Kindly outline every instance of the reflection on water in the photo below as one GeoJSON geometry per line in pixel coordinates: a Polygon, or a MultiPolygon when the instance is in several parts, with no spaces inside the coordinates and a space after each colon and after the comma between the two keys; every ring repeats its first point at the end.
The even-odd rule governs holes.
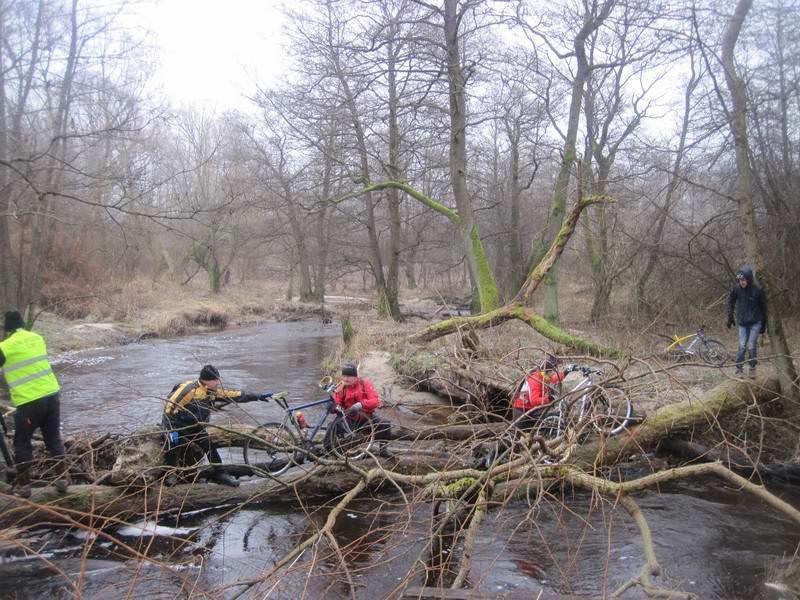
{"type": "MultiPolygon", "coordinates": [[[[147,565],[131,558],[130,550],[101,539],[91,548],[82,592],[89,598],[123,598],[130,588],[137,597],[169,598],[191,589],[212,593],[212,597],[233,597],[242,581],[254,583],[246,598],[350,598],[347,576],[356,584],[356,597],[366,599],[396,597],[405,584],[421,585],[420,557],[424,563],[429,548],[425,541],[433,525],[429,505],[410,513],[397,495],[358,499],[340,517],[332,531],[345,562],[341,562],[328,543],[307,551],[279,581],[258,582],[289,549],[318,530],[327,517],[327,508],[309,504],[300,509],[277,505],[228,513],[200,512],[160,523],[159,537],[144,535],[120,538],[127,546],[157,559],[162,565],[147,565]],[[409,570],[416,573],[410,581],[405,578],[409,570]]],[[[540,589],[596,597],[600,591],[612,591],[639,572],[644,561],[638,529],[626,513],[607,504],[595,506],[587,494],[572,497],[567,508],[553,502],[532,514],[522,501],[489,512],[483,524],[473,556],[470,585],[482,592],[529,598],[540,589]]],[[[686,494],[679,485],[637,495],[637,500],[651,528],[664,575],[654,579],[657,584],[697,594],[702,599],[731,600],[778,600],[764,583],[768,561],[793,553],[798,541],[798,528],[787,519],[753,500],[711,484],[686,494]]],[[[0,589],[23,591],[21,598],[39,598],[65,587],[64,579],[39,577],[27,581],[9,576],[26,572],[17,565],[0,565],[0,589]]],[[[52,534],[51,546],[72,547],[71,556],[81,556],[80,538],[52,534]]],[[[782,490],[793,503],[800,504],[799,495],[782,490]]],[[[634,591],[623,598],[644,597],[634,591]]]]}
{"type": "MultiPolygon", "coordinates": [[[[316,399],[320,393],[316,384],[321,375],[321,363],[339,343],[341,333],[338,325],[322,325],[316,322],[268,324],[256,327],[163,340],[151,340],[119,347],[63,354],[53,363],[62,386],[62,426],[67,434],[82,431],[126,431],[159,421],[164,399],[176,383],[196,378],[202,366],[211,362],[220,369],[224,385],[232,388],[259,391],[288,391],[289,397],[297,400],[316,399]]],[[[215,416],[215,420],[228,418],[234,421],[252,422],[251,417],[262,420],[279,416],[278,408],[271,404],[252,403],[226,409],[225,416],[215,416]]]]}

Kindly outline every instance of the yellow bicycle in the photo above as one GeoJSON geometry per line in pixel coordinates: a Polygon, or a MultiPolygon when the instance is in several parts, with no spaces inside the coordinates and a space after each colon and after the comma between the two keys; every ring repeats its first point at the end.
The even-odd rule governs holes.
{"type": "Polygon", "coordinates": [[[656,357],[671,361],[690,360],[698,355],[702,361],[715,366],[722,366],[729,361],[730,354],[721,341],[706,337],[703,326],[694,333],[680,336],[659,334],[651,347],[652,352],[656,357]]]}

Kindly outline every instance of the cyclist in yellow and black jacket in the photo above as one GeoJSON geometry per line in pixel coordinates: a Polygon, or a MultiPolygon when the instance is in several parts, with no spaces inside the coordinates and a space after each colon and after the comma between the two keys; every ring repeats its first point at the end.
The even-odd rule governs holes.
{"type": "MultiPolygon", "coordinates": [[[[273,395],[269,393],[257,394],[234,390],[226,390],[221,387],[219,371],[213,365],[206,365],[202,369],[197,380],[189,381],[176,385],[167,399],[162,417],[162,426],[167,432],[170,442],[169,449],[166,454],[166,462],[174,466],[181,452],[191,444],[197,445],[207,456],[210,464],[221,464],[222,460],[206,429],[212,410],[223,403],[242,403],[256,401],[266,401],[273,395]]],[[[239,485],[238,481],[222,471],[215,471],[214,480],[219,483],[235,487],[239,485]]]]}

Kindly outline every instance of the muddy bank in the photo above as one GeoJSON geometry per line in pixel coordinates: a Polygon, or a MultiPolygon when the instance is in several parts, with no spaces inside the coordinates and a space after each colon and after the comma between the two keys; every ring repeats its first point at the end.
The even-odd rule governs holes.
{"type": "Polygon", "coordinates": [[[50,313],[43,313],[36,319],[33,329],[44,336],[52,353],[122,345],[149,339],[159,339],[218,331],[259,325],[267,323],[294,322],[306,320],[316,320],[328,323],[340,319],[341,310],[368,310],[370,305],[357,302],[352,305],[324,305],[293,302],[276,302],[268,305],[203,305],[169,309],[148,317],[137,317],[129,320],[100,322],[91,320],[71,321],[50,313]]]}

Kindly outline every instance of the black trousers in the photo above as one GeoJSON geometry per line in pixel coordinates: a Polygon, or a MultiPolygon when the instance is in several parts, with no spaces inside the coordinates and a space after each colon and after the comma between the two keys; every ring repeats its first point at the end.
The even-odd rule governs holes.
{"type": "Polygon", "coordinates": [[[513,422],[516,429],[522,432],[528,432],[533,431],[540,422],[544,410],[527,410],[519,408],[512,408],[513,418],[513,422]]]}
{"type": "Polygon", "coordinates": [[[165,420],[164,425],[168,433],[173,431],[178,433],[178,443],[170,443],[165,454],[165,462],[171,466],[184,466],[184,463],[193,461],[188,461],[184,458],[192,443],[199,448],[207,455],[209,463],[216,464],[221,464],[222,460],[205,427],[201,425],[196,425],[188,427],[176,427],[165,420]]]}
{"type": "Polygon", "coordinates": [[[380,418],[376,415],[369,415],[366,413],[358,413],[354,415],[347,415],[348,424],[353,428],[357,428],[369,424],[373,427],[375,434],[374,438],[376,441],[387,442],[390,440],[391,426],[389,422],[380,418]]]}
{"type": "Polygon", "coordinates": [[[65,453],[60,431],[60,401],[59,392],[16,407],[15,416],[14,451],[18,474],[30,469],[33,453],[31,440],[36,429],[41,429],[47,451],[52,457],[63,457],[65,453]]]}

